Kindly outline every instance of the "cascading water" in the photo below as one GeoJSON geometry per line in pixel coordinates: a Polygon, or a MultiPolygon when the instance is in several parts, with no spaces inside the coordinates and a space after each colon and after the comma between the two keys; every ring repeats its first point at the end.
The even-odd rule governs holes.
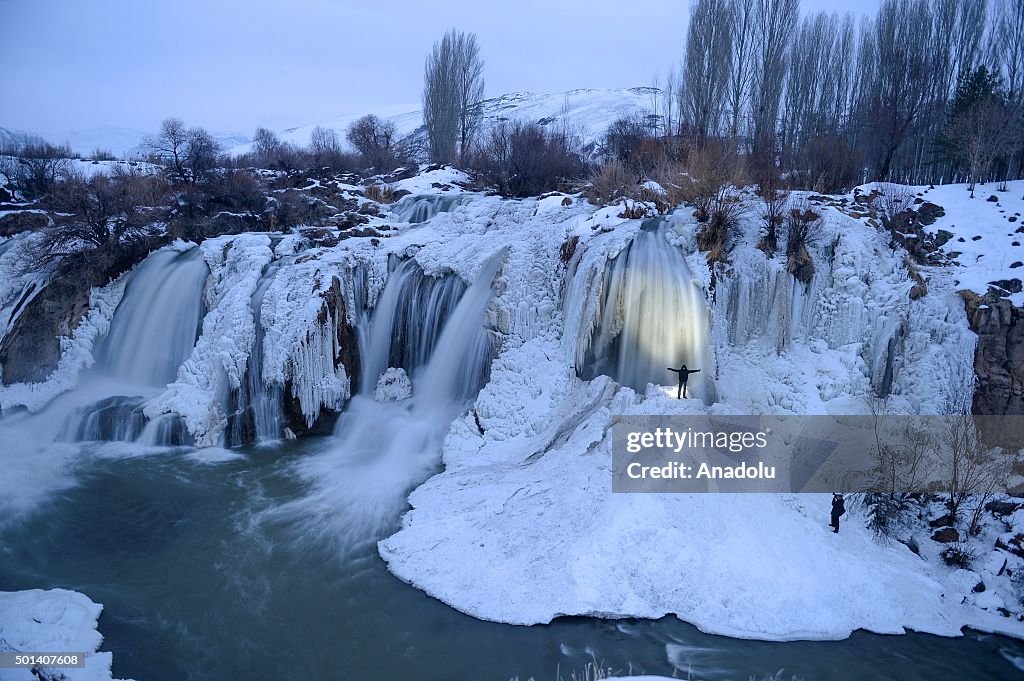
{"type": "MultiPolygon", "coordinates": [[[[325,528],[320,518],[328,511],[336,522],[332,535],[349,547],[363,541],[376,540],[382,527],[392,523],[408,492],[428,476],[438,463],[441,443],[454,417],[466,406],[466,395],[479,390],[479,377],[486,376],[491,357],[491,344],[483,323],[492,294],[491,284],[506,255],[502,250],[487,261],[475,282],[465,290],[443,324],[426,317],[437,316],[441,311],[425,307],[413,308],[425,317],[409,327],[423,333],[441,328],[432,352],[423,367],[414,367],[413,397],[397,402],[379,402],[373,399],[375,380],[364,380],[359,394],[353,397],[336,425],[337,444],[321,456],[310,458],[299,464],[301,472],[316,485],[309,495],[290,507],[290,511],[320,532],[325,528]]],[[[371,342],[364,355],[368,363],[380,364],[391,350],[373,345],[375,340],[380,340],[400,306],[401,290],[409,286],[408,271],[405,277],[392,276],[377,303],[370,333],[363,336],[371,342]]],[[[405,342],[418,347],[425,339],[407,337],[405,342]]],[[[436,278],[434,285],[448,290],[452,285],[436,278]]]]}
{"type": "MultiPolygon", "coordinates": [[[[361,334],[361,354],[364,376],[361,393],[371,396],[380,376],[387,367],[403,368],[412,379],[426,366],[435,349],[448,320],[456,309],[467,288],[462,279],[453,274],[437,277],[427,276],[413,258],[400,261],[391,274],[378,302],[366,333],[361,334]]],[[[467,387],[474,392],[482,385],[478,380],[467,387]]]]}
{"type": "Polygon", "coordinates": [[[246,379],[238,393],[237,411],[229,421],[228,444],[234,445],[280,439],[282,432],[282,386],[266,382],[263,375],[264,333],[262,322],[262,306],[265,295],[282,265],[291,262],[291,258],[283,258],[274,261],[267,266],[252,296],[251,301],[256,337],[246,363],[246,379]]]}
{"type": "Polygon", "coordinates": [[[76,441],[110,440],[121,441],[139,441],[147,444],[176,445],[191,443],[191,437],[177,415],[165,415],[158,425],[149,423],[143,413],[143,402],[176,378],[179,366],[189,355],[196,341],[204,312],[203,291],[209,271],[198,247],[186,251],[160,250],[147,257],[134,273],[114,314],[109,331],[96,349],[96,364],[77,393],[89,403],[79,402],[65,418],[60,439],[76,441]]]}
{"type": "Polygon", "coordinates": [[[125,294],[114,315],[109,332],[101,343],[97,353],[96,369],[104,375],[137,385],[163,386],[175,379],[178,368],[190,353],[197,339],[203,314],[203,290],[209,271],[199,249],[193,248],[183,253],[170,250],[156,251],[144,261],[127,286],[125,294]]]}
{"type": "Polygon", "coordinates": [[[464,195],[421,195],[421,196],[405,196],[392,208],[391,213],[399,220],[410,223],[422,223],[443,212],[449,212],[459,206],[466,204],[470,199],[464,195]]]}
{"type": "Polygon", "coordinates": [[[710,397],[709,311],[702,290],[697,286],[680,250],[667,241],[662,219],[646,220],[630,245],[606,265],[597,319],[580,367],[582,377],[588,379],[604,374],[641,392],[650,384],[673,385],[677,376],[666,369],[686,364],[691,369],[700,369],[701,373],[690,375],[688,393],[705,400],[710,397]]]}

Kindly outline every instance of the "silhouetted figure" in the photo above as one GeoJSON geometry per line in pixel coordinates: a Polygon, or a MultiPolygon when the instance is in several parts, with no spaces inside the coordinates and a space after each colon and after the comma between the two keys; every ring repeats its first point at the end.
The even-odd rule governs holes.
{"type": "Polygon", "coordinates": [[[843,498],[839,493],[834,493],[832,499],[831,524],[834,533],[839,533],[839,520],[841,516],[845,514],[845,503],[843,498]]]}
{"type": "Polygon", "coordinates": [[[689,370],[684,363],[679,369],[672,368],[668,368],[668,370],[679,374],[679,380],[677,394],[677,399],[686,397],[686,387],[689,374],[701,372],[698,370],[689,370]]]}

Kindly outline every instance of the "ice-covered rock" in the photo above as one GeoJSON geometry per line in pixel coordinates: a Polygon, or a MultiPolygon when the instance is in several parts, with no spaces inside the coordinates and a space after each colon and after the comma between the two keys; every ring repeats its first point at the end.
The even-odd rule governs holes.
{"type": "MultiPolygon", "coordinates": [[[[43,590],[35,589],[26,591],[0,592],[0,651],[16,652],[85,653],[85,666],[80,668],[43,668],[54,678],[62,678],[68,681],[111,681],[112,653],[98,651],[103,639],[97,629],[97,622],[103,607],[81,593],[61,589],[43,590]]],[[[27,668],[11,669],[0,669],[0,681],[33,681],[37,678],[27,668]]]]}
{"type": "Polygon", "coordinates": [[[403,400],[412,396],[412,384],[405,370],[401,368],[389,367],[381,376],[374,390],[374,399],[380,402],[391,402],[403,400]]]}

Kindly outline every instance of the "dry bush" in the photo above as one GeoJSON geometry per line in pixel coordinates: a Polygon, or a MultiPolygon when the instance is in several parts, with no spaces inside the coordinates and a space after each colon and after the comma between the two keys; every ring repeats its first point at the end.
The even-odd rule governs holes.
{"type": "Polygon", "coordinates": [[[617,159],[613,159],[592,172],[591,178],[586,194],[588,199],[598,205],[607,205],[632,194],[636,186],[637,177],[627,169],[624,163],[617,159]]]}
{"type": "Polygon", "coordinates": [[[364,193],[367,198],[378,203],[387,204],[391,203],[395,200],[394,191],[390,185],[382,183],[372,183],[365,186],[364,193]]]}
{"type": "Polygon", "coordinates": [[[872,205],[879,214],[883,224],[888,230],[892,226],[896,217],[911,208],[915,196],[911,187],[892,183],[881,183],[878,188],[878,194],[872,202],[872,205]]]}
{"type": "Polygon", "coordinates": [[[722,186],[716,191],[707,204],[707,221],[697,232],[696,237],[698,248],[707,253],[707,261],[710,267],[717,262],[725,262],[728,253],[731,249],[734,236],[744,209],[739,192],[731,186],[722,186]]]}
{"type": "Polygon", "coordinates": [[[681,183],[680,193],[686,203],[694,206],[697,219],[702,222],[709,219],[712,204],[720,199],[721,190],[729,183],[735,181],[738,164],[736,155],[733,149],[727,145],[713,140],[709,140],[691,149],[687,161],[687,180],[681,183]]]}
{"type": "Polygon", "coordinates": [[[773,189],[765,191],[762,187],[761,196],[764,206],[761,218],[763,225],[763,230],[761,238],[756,247],[763,251],[769,258],[773,257],[778,247],[778,230],[783,225],[785,208],[789,198],[789,191],[773,189]]]}
{"type": "Polygon", "coordinates": [[[516,121],[511,123],[503,122],[491,128],[474,160],[474,165],[481,178],[497,187],[501,195],[518,197],[535,196],[548,191],[561,190],[585,176],[586,168],[579,150],[579,139],[567,130],[549,129],[536,123],[516,121]]]}
{"type": "Polygon", "coordinates": [[[808,245],[813,243],[818,236],[816,228],[819,224],[820,214],[811,209],[805,200],[790,210],[786,217],[787,239],[787,270],[796,278],[803,283],[808,284],[813,277],[815,270],[814,264],[807,249],[808,245]]]}

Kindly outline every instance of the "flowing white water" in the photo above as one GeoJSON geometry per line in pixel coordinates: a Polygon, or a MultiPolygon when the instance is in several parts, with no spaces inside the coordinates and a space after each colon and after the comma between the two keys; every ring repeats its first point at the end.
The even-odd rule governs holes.
{"type": "Polygon", "coordinates": [[[282,432],[282,386],[266,382],[263,375],[264,331],[262,324],[262,306],[265,295],[283,264],[290,263],[292,259],[279,259],[270,263],[261,278],[251,298],[251,304],[255,329],[255,340],[247,360],[245,381],[238,393],[238,412],[241,417],[234,420],[234,426],[229,434],[229,445],[247,444],[251,441],[261,442],[280,439],[282,432]],[[252,432],[246,432],[246,424],[252,432]]]}
{"type": "MultiPolygon", "coordinates": [[[[301,519],[311,532],[329,531],[347,549],[366,541],[376,541],[382,528],[394,522],[410,490],[425,479],[439,464],[441,443],[453,419],[465,406],[467,393],[480,388],[476,382],[490,362],[490,343],[484,327],[485,314],[492,295],[491,282],[504,260],[504,250],[487,261],[476,281],[462,294],[444,325],[428,361],[414,380],[412,398],[399,402],[378,402],[373,399],[373,382],[365,380],[360,394],[353,397],[335,429],[338,440],[323,454],[305,459],[299,465],[300,472],[314,484],[310,494],[287,509],[301,519]],[[329,514],[331,522],[321,522],[329,514]]],[[[374,321],[375,327],[394,312],[401,296],[388,292],[379,299],[374,321]]],[[[422,331],[433,329],[438,321],[423,319],[413,327],[422,331]]],[[[438,315],[441,310],[422,306],[416,309],[425,316],[438,315]]],[[[371,348],[368,354],[380,363],[381,348],[371,348]]],[[[368,335],[374,339],[382,326],[368,335]]],[[[437,287],[450,287],[437,279],[437,287]]]]}
{"type": "Polygon", "coordinates": [[[63,423],[60,439],[76,441],[106,440],[127,441],[137,440],[146,444],[174,445],[191,443],[191,439],[176,416],[167,416],[159,427],[148,423],[142,411],[142,403],[176,378],[178,368],[191,352],[198,334],[204,309],[203,293],[209,270],[198,247],[186,251],[160,250],[147,257],[134,273],[116,310],[109,331],[96,348],[96,364],[73,393],[55,401],[48,411],[63,423]]]}
{"type": "Polygon", "coordinates": [[[667,369],[685,364],[691,370],[698,369],[702,372],[690,375],[688,383],[688,395],[705,400],[710,397],[709,311],[702,291],[695,282],[681,251],[666,240],[663,222],[657,219],[645,222],[630,245],[606,265],[597,319],[582,367],[585,379],[606,373],[622,384],[643,392],[648,384],[673,385],[678,375],[667,369]]]}
{"type": "Polygon", "coordinates": [[[415,223],[422,223],[443,212],[448,212],[459,206],[469,203],[470,198],[464,195],[419,195],[417,196],[405,196],[396,203],[391,212],[396,218],[404,222],[415,223]]]}
{"type": "Polygon", "coordinates": [[[171,250],[157,251],[148,257],[133,276],[116,311],[109,332],[98,348],[96,368],[100,373],[138,385],[162,386],[174,380],[179,366],[187,358],[195,343],[203,314],[203,290],[209,271],[198,247],[182,253],[171,250]]]}
{"type": "Polygon", "coordinates": [[[360,393],[371,396],[381,374],[389,367],[403,368],[412,377],[427,364],[446,324],[466,290],[466,284],[456,275],[433,277],[426,275],[414,259],[407,259],[400,262],[390,276],[377,304],[367,332],[361,335],[361,354],[363,371],[360,393]]]}

